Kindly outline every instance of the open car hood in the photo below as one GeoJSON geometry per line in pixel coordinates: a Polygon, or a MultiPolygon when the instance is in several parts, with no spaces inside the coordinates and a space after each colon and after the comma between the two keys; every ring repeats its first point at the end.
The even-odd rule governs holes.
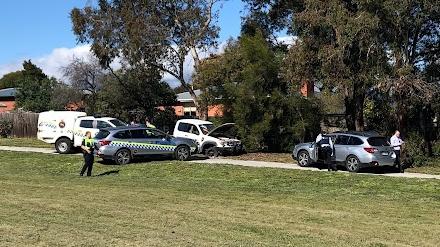
{"type": "Polygon", "coordinates": [[[227,123],[217,127],[210,131],[207,135],[210,136],[217,138],[225,137],[228,138],[233,139],[237,139],[238,134],[235,125],[235,123],[227,123]]]}

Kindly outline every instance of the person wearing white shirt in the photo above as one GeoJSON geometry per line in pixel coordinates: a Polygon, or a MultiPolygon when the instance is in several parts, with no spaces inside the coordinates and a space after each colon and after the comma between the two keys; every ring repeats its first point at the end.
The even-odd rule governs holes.
{"type": "Polygon", "coordinates": [[[334,151],[334,146],[331,137],[326,135],[319,134],[316,139],[315,142],[317,144],[318,152],[318,157],[320,153],[325,157],[323,157],[324,161],[327,165],[328,171],[337,171],[337,167],[335,162],[333,161],[334,151]]]}
{"type": "Polygon", "coordinates": [[[400,137],[400,133],[397,129],[395,133],[392,137],[391,136],[390,143],[394,150],[394,152],[396,156],[395,163],[398,167],[401,173],[405,172],[404,171],[404,169],[402,165],[401,164],[400,158],[401,154],[401,147],[404,143],[400,137]]]}

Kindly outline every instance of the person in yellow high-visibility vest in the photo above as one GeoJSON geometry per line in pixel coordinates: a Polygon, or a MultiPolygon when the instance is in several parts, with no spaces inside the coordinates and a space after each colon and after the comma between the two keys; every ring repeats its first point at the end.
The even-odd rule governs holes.
{"type": "Polygon", "coordinates": [[[151,123],[149,118],[148,117],[145,119],[146,125],[145,123],[146,127],[151,128],[156,128],[155,125],[154,125],[151,123]]]}
{"type": "Polygon", "coordinates": [[[87,176],[91,176],[94,160],[94,146],[95,148],[94,140],[91,136],[91,132],[87,131],[85,137],[82,142],[81,149],[83,150],[84,164],[84,165],[80,173],[80,176],[83,176],[87,169],[87,176]]]}

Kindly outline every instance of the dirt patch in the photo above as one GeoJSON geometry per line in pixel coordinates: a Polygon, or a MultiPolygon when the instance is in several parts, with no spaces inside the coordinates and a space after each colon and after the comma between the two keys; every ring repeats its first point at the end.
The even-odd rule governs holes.
{"type": "Polygon", "coordinates": [[[292,157],[290,153],[246,153],[248,154],[244,154],[237,156],[228,156],[227,158],[231,159],[240,160],[262,161],[273,162],[292,163],[296,163],[296,162],[292,157]]]}

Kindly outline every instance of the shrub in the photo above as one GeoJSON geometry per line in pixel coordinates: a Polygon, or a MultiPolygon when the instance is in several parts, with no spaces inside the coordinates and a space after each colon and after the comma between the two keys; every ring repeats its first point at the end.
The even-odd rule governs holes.
{"type": "Polygon", "coordinates": [[[11,120],[5,119],[0,119],[0,137],[5,138],[10,136],[12,132],[13,126],[13,124],[11,120]]]}
{"type": "Polygon", "coordinates": [[[410,133],[409,133],[408,137],[405,142],[404,151],[406,156],[412,159],[414,167],[415,166],[422,166],[426,164],[429,159],[425,153],[424,150],[424,140],[422,136],[416,132],[412,132],[410,133]]]}

